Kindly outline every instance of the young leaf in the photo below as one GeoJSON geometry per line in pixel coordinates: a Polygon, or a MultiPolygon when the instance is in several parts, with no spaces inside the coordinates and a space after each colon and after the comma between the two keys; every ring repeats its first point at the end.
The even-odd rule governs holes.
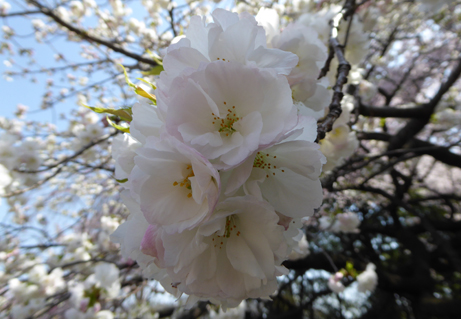
{"type": "Polygon", "coordinates": [[[117,109],[103,108],[93,107],[85,105],[84,106],[86,107],[97,113],[104,113],[114,115],[125,121],[131,122],[132,120],[132,108],[117,109]]]}
{"type": "Polygon", "coordinates": [[[130,131],[129,127],[124,127],[119,125],[115,123],[111,120],[110,119],[107,115],[106,118],[109,124],[113,127],[125,133],[130,133],[130,131]]]}

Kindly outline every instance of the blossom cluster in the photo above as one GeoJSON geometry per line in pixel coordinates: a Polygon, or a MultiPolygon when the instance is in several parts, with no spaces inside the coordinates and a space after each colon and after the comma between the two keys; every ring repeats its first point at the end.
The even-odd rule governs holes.
{"type": "Polygon", "coordinates": [[[300,251],[302,219],[313,214],[322,202],[322,189],[319,178],[325,159],[316,141],[316,118],[303,115],[298,108],[315,107],[315,111],[324,108],[326,103],[316,103],[330,96],[325,88],[317,83],[316,76],[326,57],[326,48],[313,29],[297,24],[290,25],[268,45],[265,29],[248,13],[237,14],[217,8],[212,15],[215,22],[207,24],[203,17],[193,16],[184,37],[169,47],[163,60],[164,70],[157,79],[154,94],[138,89],[143,97],[133,106],[129,132],[114,139],[112,150],[116,165],[115,175],[123,187],[122,198],[132,215],[113,233],[113,239],[121,244],[122,255],[137,261],[144,270],[144,276],[156,278],[171,294],[189,294],[189,301],[206,300],[228,307],[235,307],[245,298],[266,298],[277,289],[277,276],[288,273],[281,263],[294,251],[300,251]]]}

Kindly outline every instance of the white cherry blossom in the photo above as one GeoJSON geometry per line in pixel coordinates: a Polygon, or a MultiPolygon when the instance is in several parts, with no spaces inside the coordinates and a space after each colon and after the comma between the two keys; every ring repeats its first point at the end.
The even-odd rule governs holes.
{"type": "Polygon", "coordinates": [[[128,179],[129,186],[133,197],[139,200],[140,205],[146,219],[149,223],[162,225],[171,231],[181,231],[195,226],[209,217],[217,202],[220,190],[220,178],[217,171],[210,162],[194,149],[167,135],[163,135],[161,138],[149,137],[144,146],[136,150],[137,155],[134,159],[135,165],[128,179]]]}
{"type": "Polygon", "coordinates": [[[378,277],[376,271],[375,272],[376,267],[374,264],[370,263],[366,265],[366,270],[357,276],[358,287],[357,288],[359,292],[364,292],[368,291],[372,292],[375,290],[378,283],[378,277]]]}
{"type": "Polygon", "coordinates": [[[155,225],[150,225],[142,242],[142,251],[156,258],[158,267],[166,268],[172,281],[171,284],[186,294],[193,295],[200,299],[208,299],[213,302],[222,304],[226,307],[235,307],[244,299],[254,297],[267,297],[276,290],[276,276],[286,272],[280,263],[287,257],[287,247],[284,242],[283,227],[277,224],[279,218],[271,206],[250,196],[229,198],[220,203],[216,208],[216,213],[206,222],[194,229],[184,231],[180,233],[170,233],[155,225]]]}
{"type": "MultiPolygon", "coordinates": [[[[245,193],[255,196],[261,200],[267,200],[279,213],[292,218],[299,218],[312,215],[315,209],[322,204],[322,189],[319,178],[325,159],[319,150],[319,146],[314,143],[315,135],[307,133],[308,140],[296,140],[283,142],[256,152],[241,165],[233,170],[225,194],[230,194],[243,184],[245,193]]],[[[306,129],[308,131],[315,127],[315,119],[305,119],[306,129]]]]}
{"type": "MultiPolygon", "coordinates": [[[[164,59],[165,73],[162,73],[161,80],[169,86],[172,80],[188,69],[197,69],[202,62],[208,63],[215,61],[231,62],[263,68],[272,69],[281,74],[289,74],[291,70],[298,63],[298,57],[290,52],[267,48],[266,43],[266,36],[263,27],[257,25],[255,18],[247,13],[237,14],[218,8],[212,12],[214,23],[206,25],[205,18],[197,16],[192,17],[186,33],[186,38],[181,39],[178,43],[170,46],[164,59]]],[[[161,82],[158,87],[163,88],[161,82]]]]}
{"type": "Polygon", "coordinates": [[[344,275],[340,272],[337,272],[329,278],[328,282],[328,286],[333,292],[338,293],[343,292],[345,288],[341,281],[344,275]]]}
{"type": "Polygon", "coordinates": [[[296,111],[291,98],[291,91],[285,77],[275,74],[269,70],[258,69],[244,66],[231,62],[219,62],[209,64],[188,76],[175,79],[172,86],[175,90],[175,94],[157,101],[160,109],[166,110],[166,128],[169,133],[197,150],[220,167],[231,167],[240,163],[261,146],[271,144],[295,126],[297,120],[296,111]]]}

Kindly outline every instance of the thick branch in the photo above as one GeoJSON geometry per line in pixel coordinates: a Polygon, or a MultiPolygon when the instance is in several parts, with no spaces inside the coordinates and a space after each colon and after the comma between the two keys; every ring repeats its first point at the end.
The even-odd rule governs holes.
{"type": "Polygon", "coordinates": [[[361,115],[373,117],[392,118],[408,118],[419,119],[427,117],[427,110],[422,106],[415,107],[409,108],[381,107],[366,105],[360,102],[359,107],[359,112],[361,115]]]}
{"type": "Polygon", "coordinates": [[[388,150],[392,150],[400,148],[404,145],[424,128],[429,121],[431,115],[443,96],[450,88],[454,84],[461,74],[461,57],[457,64],[453,69],[448,78],[440,87],[436,94],[427,104],[423,105],[425,116],[419,119],[413,119],[408,122],[390,141],[388,146],[388,150]]]}
{"type": "MultiPolygon", "coordinates": [[[[435,159],[439,161],[448,165],[461,168],[461,156],[450,151],[450,147],[439,146],[414,138],[409,141],[408,147],[411,152],[429,155],[435,159]]],[[[390,135],[386,133],[366,132],[362,132],[357,134],[358,140],[370,140],[391,141],[395,136],[390,135]]]]}

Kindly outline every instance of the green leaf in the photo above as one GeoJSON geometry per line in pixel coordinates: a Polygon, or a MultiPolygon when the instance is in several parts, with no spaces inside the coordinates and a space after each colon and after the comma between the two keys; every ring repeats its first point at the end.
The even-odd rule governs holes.
{"type": "Polygon", "coordinates": [[[152,68],[148,71],[142,71],[140,72],[144,75],[158,75],[164,70],[163,65],[158,65],[152,68]]]}
{"type": "Polygon", "coordinates": [[[93,107],[85,105],[84,106],[86,107],[97,113],[105,113],[115,115],[122,119],[123,120],[128,122],[132,121],[132,109],[131,107],[122,109],[117,109],[103,108],[93,107]]]}
{"type": "Polygon", "coordinates": [[[347,263],[346,261],[346,267],[345,267],[347,271],[352,277],[356,278],[357,274],[357,272],[354,267],[352,263],[348,261],[347,263]]]}
{"type": "Polygon", "coordinates": [[[126,70],[122,64],[119,64],[119,65],[123,70],[125,77],[126,83],[131,87],[136,88],[136,86],[130,81],[127,73],[126,70]]]}
{"type": "Polygon", "coordinates": [[[147,49],[146,51],[149,55],[159,66],[163,66],[163,63],[160,57],[149,50],[147,49]]]}
{"type": "Polygon", "coordinates": [[[121,131],[126,133],[130,133],[130,129],[128,127],[124,127],[119,125],[115,123],[111,120],[110,119],[107,115],[106,118],[109,124],[113,127],[121,131]]]}
{"type": "Polygon", "coordinates": [[[145,91],[142,87],[138,86],[135,90],[135,93],[141,96],[149,99],[154,102],[155,105],[156,103],[156,96],[145,91]]]}
{"type": "Polygon", "coordinates": [[[149,82],[142,78],[136,78],[139,80],[147,84],[154,90],[156,89],[156,86],[153,84],[149,82]]]}
{"type": "Polygon", "coordinates": [[[118,180],[120,179],[115,179],[116,181],[120,183],[124,183],[128,181],[128,178],[124,178],[126,179],[122,179],[118,180]]]}

